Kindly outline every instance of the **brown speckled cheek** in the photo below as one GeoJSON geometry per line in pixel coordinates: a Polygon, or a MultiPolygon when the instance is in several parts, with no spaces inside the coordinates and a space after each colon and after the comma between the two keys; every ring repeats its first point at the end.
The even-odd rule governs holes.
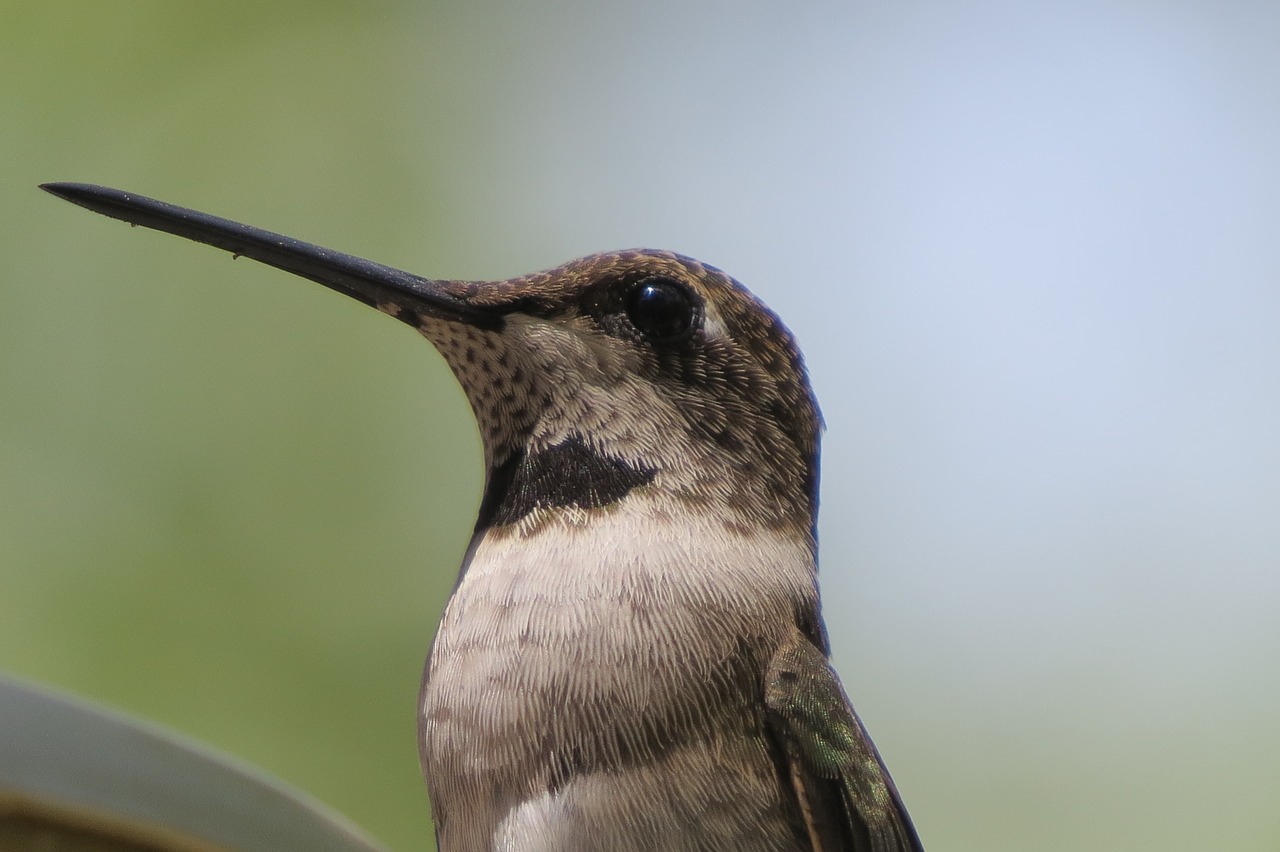
{"type": "Polygon", "coordinates": [[[537,377],[519,365],[519,357],[509,350],[514,343],[500,332],[486,331],[465,324],[424,318],[419,330],[437,349],[446,360],[467,395],[474,412],[490,463],[507,455],[519,446],[532,426],[535,414],[547,401],[537,377]]]}

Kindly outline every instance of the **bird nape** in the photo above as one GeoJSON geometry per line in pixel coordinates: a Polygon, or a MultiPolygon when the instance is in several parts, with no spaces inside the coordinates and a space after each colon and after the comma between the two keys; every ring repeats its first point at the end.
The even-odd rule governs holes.
{"type": "Polygon", "coordinates": [[[819,607],[815,535],[820,417],[796,341],[774,313],[732,278],[715,268],[669,251],[631,250],[592,255],[543,272],[502,281],[435,280],[124,191],[58,182],[43,189],[108,216],[212,245],[311,279],[401,320],[426,337],[445,358],[470,401],[484,442],[485,487],[474,535],[426,663],[419,704],[419,746],[441,849],[447,852],[491,850],[852,850],[876,852],[923,849],[896,788],[828,661],[829,646],[819,607]]]}

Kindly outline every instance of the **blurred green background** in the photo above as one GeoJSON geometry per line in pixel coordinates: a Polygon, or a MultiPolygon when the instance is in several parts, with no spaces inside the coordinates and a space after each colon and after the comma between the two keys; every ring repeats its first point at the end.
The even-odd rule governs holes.
{"type": "Polygon", "coordinates": [[[128,228],[37,192],[41,180],[88,180],[144,193],[438,277],[507,278],[596,250],[646,244],[692,253],[737,275],[784,315],[805,346],[826,415],[823,534],[824,595],[838,663],[932,850],[1275,849],[1280,843],[1280,569],[1280,156],[1280,8],[1268,3],[581,3],[42,3],[0,5],[0,670],[73,691],[183,731],[262,767],[330,803],[396,849],[429,848],[429,813],[415,758],[414,706],[421,663],[468,538],[481,478],[478,442],[463,397],[430,347],[404,326],[315,285],[172,237],[128,228]]]}

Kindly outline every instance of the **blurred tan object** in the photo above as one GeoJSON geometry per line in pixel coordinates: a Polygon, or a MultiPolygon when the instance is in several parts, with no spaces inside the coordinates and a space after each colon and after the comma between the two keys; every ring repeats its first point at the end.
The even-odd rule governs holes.
{"type": "Polygon", "coordinates": [[[327,852],[381,852],[382,847],[362,834],[353,824],[308,797],[259,772],[158,727],[45,689],[0,678],[0,850],[76,850],[82,852],[197,852],[303,849],[327,852]]]}

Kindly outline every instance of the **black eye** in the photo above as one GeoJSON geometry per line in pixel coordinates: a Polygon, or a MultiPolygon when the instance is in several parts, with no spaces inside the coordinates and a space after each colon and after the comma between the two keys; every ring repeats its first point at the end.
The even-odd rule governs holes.
{"type": "Polygon", "coordinates": [[[651,339],[669,342],[681,337],[692,331],[697,313],[697,307],[694,297],[685,286],[669,279],[656,277],[646,279],[634,284],[626,296],[625,307],[627,315],[637,330],[651,339]]]}

